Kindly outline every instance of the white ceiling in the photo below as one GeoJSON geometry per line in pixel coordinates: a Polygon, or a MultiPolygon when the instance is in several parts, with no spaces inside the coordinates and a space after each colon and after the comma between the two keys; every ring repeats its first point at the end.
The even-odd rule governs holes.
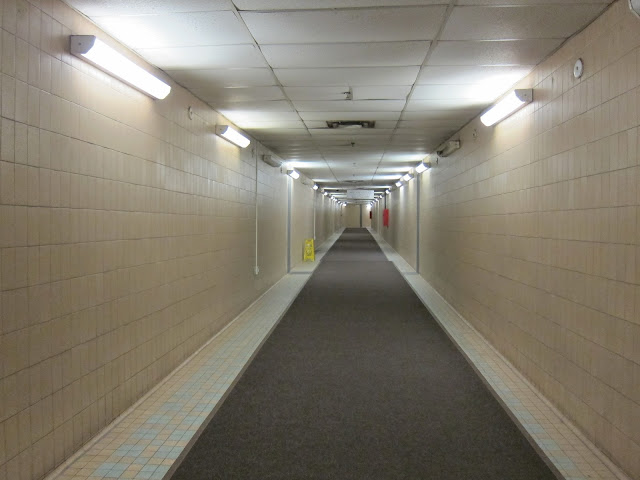
{"type": "Polygon", "coordinates": [[[369,186],[389,185],[495,100],[572,35],[594,20],[612,0],[173,0],[65,0],[113,36],[169,75],[312,179],[327,186],[346,186],[358,181],[369,186]],[[327,120],[376,120],[376,129],[327,129],[327,120]]]}

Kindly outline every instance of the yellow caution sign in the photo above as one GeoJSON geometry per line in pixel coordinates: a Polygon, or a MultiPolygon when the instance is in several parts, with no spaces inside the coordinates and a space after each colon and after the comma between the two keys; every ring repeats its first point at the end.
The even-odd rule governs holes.
{"type": "Polygon", "coordinates": [[[305,239],[304,250],[304,256],[303,261],[315,261],[315,256],[314,241],[311,237],[310,239],[305,239]]]}

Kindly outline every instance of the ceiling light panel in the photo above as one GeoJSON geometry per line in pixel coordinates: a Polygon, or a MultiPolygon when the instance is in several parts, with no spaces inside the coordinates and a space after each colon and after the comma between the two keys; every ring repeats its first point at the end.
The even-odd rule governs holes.
{"type": "Polygon", "coordinates": [[[226,45],[222,46],[207,46],[143,49],[137,50],[145,59],[161,68],[168,70],[193,69],[234,68],[266,67],[267,65],[258,49],[252,45],[226,45]]]}
{"type": "Polygon", "coordinates": [[[257,42],[261,44],[314,43],[367,42],[418,40],[430,40],[434,38],[440,26],[446,6],[433,6],[397,8],[344,10],[340,9],[332,10],[262,12],[241,12],[242,17],[257,42]]]}
{"type": "Polygon", "coordinates": [[[587,4],[580,5],[550,5],[528,6],[497,6],[483,7],[461,6],[455,7],[444,29],[441,40],[489,40],[512,39],[557,38],[567,38],[585,25],[602,11],[604,4],[587,4]]]}
{"type": "Polygon", "coordinates": [[[231,0],[181,0],[179,3],[174,0],[148,0],[142,1],[120,0],[97,1],[95,0],[69,0],[66,2],[89,17],[101,16],[122,15],[156,14],[182,12],[201,12],[219,10],[230,10],[234,8],[231,0]]]}
{"type": "Polygon", "coordinates": [[[95,21],[102,28],[133,49],[196,46],[226,45],[248,43],[252,43],[252,39],[246,29],[232,11],[205,11],[198,12],[124,16],[125,15],[96,17],[95,21]]]}
{"type": "Polygon", "coordinates": [[[262,45],[262,50],[269,64],[275,68],[295,68],[306,67],[310,68],[325,67],[366,67],[389,66],[422,65],[431,42],[425,41],[413,41],[411,42],[389,42],[334,44],[275,45],[262,45]]]}
{"type": "Polygon", "coordinates": [[[415,81],[419,70],[419,66],[404,66],[406,67],[336,68],[313,68],[277,69],[273,71],[284,86],[341,86],[347,88],[353,85],[412,85],[415,81]]]}
{"type": "Polygon", "coordinates": [[[536,65],[563,42],[563,39],[534,39],[530,40],[475,41],[439,41],[428,61],[428,65],[485,65],[536,65]]]}
{"type": "Polygon", "coordinates": [[[228,69],[211,69],[167,70],[167,73],[179,83],[189,89],[202,89],[204,90],[211,89],[235,87],[275,86],[277,82],[270,69],[266,68],[232,68],[228,69]]]}

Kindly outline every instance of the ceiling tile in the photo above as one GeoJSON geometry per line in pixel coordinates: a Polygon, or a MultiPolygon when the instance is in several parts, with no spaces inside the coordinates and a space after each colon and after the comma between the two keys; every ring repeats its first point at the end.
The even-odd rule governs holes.
{"type": "Polygon", "coordinates": [[[267,131],[271,129],[306,129],[305,125],[302,121],[298,120],[286,120],[274,121],[258,122],[254,120],[247,120],[237,124],[248,130],[265,130],[267,131]]]}
{"type": "Polygon", "coordinates": [[[269,64],[274,68],[327,67],[364,67],[387,66],[421,65],[429,48],[430,41],[415,42],[389,42],[334,44],[271,45],[262,45],[262,50],[269,64]]]}
{"type": "Polygon", "coordinates": [[[265,101],[286,99],[280,87],[272,86],[266,86],[264,87],[238,88],[218,88],[214,87],[206,88],[192,89],[193,93],[200,98],[205,101],[212,104],[226,104],[236,102],[265,101]]]}
{"type": "Polygon", "coordinates": [[[305,122],[308,120],[321,120],[323,121],[332,120],[396,120],[400,117],[400,112],[356,112],[329,111],[325,112],[300,112],[300,116],[305,122]]]}
{"type": "Polygon", "coordinates": [[[227,45],[223,46],[207,46],[149,49],[139,49],[138,51],[146,60],[160,68],[169,70],[194,69],[233,68],[266,67],[266,63],[257,48],[252,45],[227,45]]]}
{"type": "Polygon", "coordinates": [[[457,0],[457,5],[552,5],[550,4],[565,5],[582,4],[586,3],[593,4],[604,4],[606,5],[612,3],[612,0],[538,0],[457,0]]]}
{"type": "Polygon", "coordinates": [[[419,66],[407,66],[405,67],[338,68],[308,69],[275,69],[275,74],[284,86],[340,86],[363,85],[413,85],[419,71],[419,66]]]}
{"type": "Polygon", "coordinates": [[[251,124],[251,122],[271,122],[273,123],[279,121],[294,121],[299,120],[298,114],[294,112],[283,112],[265,111],[259,112],[242,110],[244,111],[229,111],[225,116],[227,117],[239,126],[244,125],[251,124]]]}
{"type": "Polygon", "coordinates": [[[291,103],[285,100],[277,100],[273,101],[245,102],[230,103],[225,105],[220,105],[218,110],[222,113],[225,114],[232,111],[261,112],[292,112],[294,111],[291,103]]]}
{"type": "Polygon", "coordinates": [[[509,86],[514,84],[519,80],[527,75],[535,66],[532,65],[528,66],[427,66],[422,69],[418,77],[417,84],[447,84],[451,85],[482,84],[493,85],[497,83],[501,85],[509,86]]]}
{"type": "Polygon", "coordinates": [[[291,101],[305,101],[309,100],[322,101],[334,101],[345,100],[346,96],[349,92],[349,87],[341,86],[331,86],[329,87],[284,87],[285,92],[291,101]]]}
{"type": "Polygon", "coordinates": [[[345,8],[368,7],[407,6],[416,5],[435,5],[448,3],[447,0],[322,0],[322,3],[317,0],[270,0],[266,2],[263,0],[235,0],[234,2],[239,10],[258,10],[262,11],[275,10],[296,10],[311,9],[316,10],[322,8],[326,9],[345,8]]]}
{"type": "Polygon", "coordinates": [[[578,5],[511,6],[475,7],[471,6],[455,7],[442,33],[441,40],[489,40],[512,39],[555,38],[566,38],[583,27],[599,14],[604,9],[604,4],[584,4],[578,5]]]}
{"type": "Polygon", "coordinates": [[[181,0],[178,2],[174,0],[66,0],[70,5],[80,11],[85,15],[90,17],[110,15],[130,15],[151,14],[185,12],[202,12],[218,10],[229,10],[234,8],[231,0],[181,0]]]}
{"type": "Polygon", "coordinates": [[[406,111],[419,111],[438,110],[461,109],[483,109],[488,104],[485,100],[474,98],[433,98],[435,99],[423,100],[412,99],[407,102],[406,111]]]}
{"type": "MultiPolygon", "coordinates": [[[[454,120],[465,121],[475,116],[479,113],[479,109],[463,110],[449,109],[451,110],[436,110],[414,111],[405,111],[403,114],[403,120],[415,121],[418,120],[454,120]]],[[[461,122],[460,126],[462,126],[461,122]]]]}
{"type": "Polygon", "coordinates": [[[229,45],[233,44],[252,43],[252,39],[242,23],[232,11],[215,11],[211,12],[169,13],[163,14],[125,16],[107,16],[94,18],[99,26],[130,47],[135,49],[144,48],[156,48],[190,46],[229,45]]]}
{"type": "Polygon", "coordinates": [[[179,83],[189,89],[213,89],[231,87],[275,86],[277,82],[270,69],[266,68],[237,68],[233,69],[220,69],[168,70],[167,73],[179,83]]]}
{"type": "Polygon", "coordinates": [[[294,105],[298,111],[317,111],[322,112],[326,111],[339,112],[350,112],[357,111],[361,112],[382,111],[401,111],[406,103],[402,100],[363,100],[359,101],[343,100],[341,101],[295,101],[294,105]]]}
{"type": "Polygon", "coordinates": [[[348,10],[340,9],[304,11],[256,12],[242,12],[241,15],[257,42],[262,44],[313,43],[368,42],[415,40],[430,40],[434,38],[440,26],[446,6],[433,6],[409,7],[404,8],[366,9],[348,10]]]}
{"type": "Polygon", "coordinates": [[[403,86],[356,86],[352,87],[353,100],[371,100],[396,99],[405,100],[411,89],[411,85],[405,85],[403,86]]]}
{"type": "Polygon", "coordinates": [[[451,129],[460,127],[460,121],[457,119],[433,119],[411,120],[402,120],[398,122],[397,129],[416,129],[439,128],[446,128],[451,129]]]}
{"type": "MultiPolygon", "coordinates": [[[[480,105],[490,103],[503,94],[513,84],[503,85],[499,83],[493,84],[461,85],[419,85],[415,87],[412,95],[411,100],[433,100],[460,99],[475,100],[471,102],[465,104],[480,105]]],[[[445,101],[444,104],[452,104],[445,101]]]]}
{"type": "Polygon", "coordinates": [[[428,61],[428,65],[536,65],[562,43],[563,39],[537,39],[535,40],[474,41],[443,41],[439,42],[428,61]]]}

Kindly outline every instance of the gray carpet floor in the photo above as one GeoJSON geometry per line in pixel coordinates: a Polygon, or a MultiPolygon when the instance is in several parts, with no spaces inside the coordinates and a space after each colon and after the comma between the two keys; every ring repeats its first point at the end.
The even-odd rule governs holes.
{"type": "Polygon", "coordinates": [[[556,478],[443,332],[391,262],[388,262],[370,234],[365,229],[347,229],[327,255],[217,412],[169,476],[173,480],[252,479],[334,479],[543,480],[556,478]]]}

